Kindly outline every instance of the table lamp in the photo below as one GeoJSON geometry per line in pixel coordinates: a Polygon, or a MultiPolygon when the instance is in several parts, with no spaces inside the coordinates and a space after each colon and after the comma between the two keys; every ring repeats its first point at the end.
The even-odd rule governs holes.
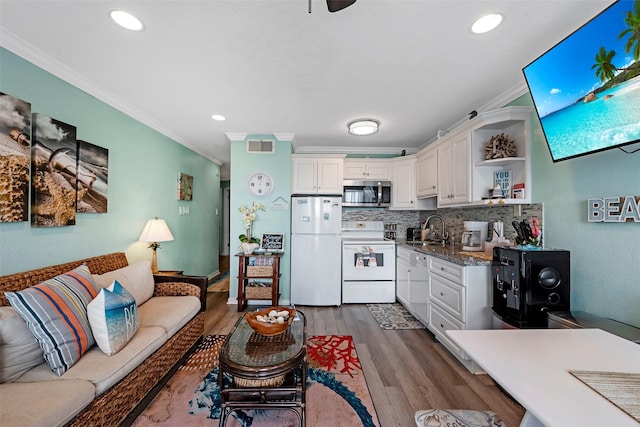
{"type": "Polygon", "coordinates": [[[148,220],[140,236],[139,241],[150,243],[149,248],[153,248],[152,269],[152,274],[158,274],[157,257],[157,250],[160,246],[158,242],[170,241],[175,240],[169,228],[164,219],[157,218],[148,220]]]}

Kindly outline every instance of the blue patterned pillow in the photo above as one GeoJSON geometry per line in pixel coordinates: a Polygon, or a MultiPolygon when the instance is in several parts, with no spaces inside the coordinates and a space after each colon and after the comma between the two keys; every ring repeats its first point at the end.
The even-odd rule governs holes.
{"type": "Polygon", "coordinates": [[[89,269],[85,264],[73,270],[18,292],[6,292],[5,294],[10,303],[26,322],[29,329],[38,342],[44,353],[44,357],[56,374],[61,375],[74,364],[94,343],[86,310],[89,303],[97,294],[96,286],[89,269]]]}
{"type": "Polygon", "coordinates": [[[129,342],[139,327],[139,321],[135,299],[118,281],[114,281],[108,288],[103,288],[98,295],[88,306],[87,313],[96,343],[105,354],[110,355],[117,353],[129,342]]]}

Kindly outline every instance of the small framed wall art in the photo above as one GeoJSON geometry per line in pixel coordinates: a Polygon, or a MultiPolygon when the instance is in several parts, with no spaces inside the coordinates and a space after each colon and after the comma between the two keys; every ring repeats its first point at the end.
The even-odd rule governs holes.
{"type": "Polygon", "coordinates": [[[280,252],[284,251],[284,233],[263,233],[261,240],[261,249],[271,252],[280,252]]]}
{"type": "Polygon", "coordinates": [[[193,176],[188,175],[183,173],[178,173],[178,200],[191,201],[193,197],[193,176]]]}

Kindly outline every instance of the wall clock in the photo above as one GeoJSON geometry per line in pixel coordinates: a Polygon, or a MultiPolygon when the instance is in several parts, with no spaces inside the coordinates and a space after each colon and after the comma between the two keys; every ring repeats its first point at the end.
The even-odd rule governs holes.
{"type": "Polygon", "coordinates": [[[262,172],[257,172],[252,174],[249,178],[248,185],[249,190],[253,195],[258,196],[265,196],[271,193],[273,189],[273,180],[269,174],[262,172]]]}

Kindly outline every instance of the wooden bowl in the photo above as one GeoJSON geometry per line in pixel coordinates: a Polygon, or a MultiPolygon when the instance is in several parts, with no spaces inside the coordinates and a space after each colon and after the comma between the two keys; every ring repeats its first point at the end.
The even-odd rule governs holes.
{"type": "Polygon", "coordinates": [[[296,315],[296,310],[294,309],[283,307],[271,307],[258,311],[248,312],[245,316],[248,323],[256,333],[266,336],[273,336],[281,334],[286,331],[296,315]],[[264,316],[268,316],[268,314],[271,310],[280,311],[289,311],[289,318],[284,323],[278,324],[265,323],[257,320],[256,317],[259,315],[264,316]]]}

